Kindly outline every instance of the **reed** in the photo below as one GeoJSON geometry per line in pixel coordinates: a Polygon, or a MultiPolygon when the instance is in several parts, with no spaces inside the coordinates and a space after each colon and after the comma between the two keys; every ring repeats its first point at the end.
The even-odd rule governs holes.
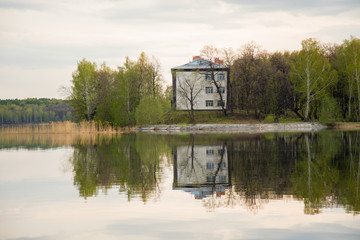
{"type": "Polygon", "coordinates": [[[0,135],[9,134],[91,134],[95,133],[108,134],[120,133],[124,132],[131,131],[131,129],[116,128],[107,123],[89,122],[85,122],[75,123],[68,121],[63,122],[53,122],[49,123],[29,124],[5,125],[0,125],[0,135]]]}
{"type": "Polygon", "coordinates": [[[38,148],[50,148],[66,146],[83,145],[94,145],[100,143],[106,143],[119,136],[116,134],[0,134],[0,149],[5,148],[23,148],[27,149],[38,148]]]}

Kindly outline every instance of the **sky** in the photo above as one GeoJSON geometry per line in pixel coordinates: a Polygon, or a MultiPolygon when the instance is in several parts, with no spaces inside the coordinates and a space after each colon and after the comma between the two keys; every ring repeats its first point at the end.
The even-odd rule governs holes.
{"type": "Polygon", "coordinates": [[[72,74],[76,69],[77,63],[84,58],[99,65],[104,62],[113,69],[123,64],[126,56],[136,61],[142,51],[160,61],[165,84],[170,84],[171,80],[170,68],[188,63],[206,45],[212,45],[218,48],[230,47],[236,50],[252,40],[269,52],[301,49],[301,41],[311,37],[315,38],[325,43],[340,43],[351,36],[360,38],[360,0],[196,0],[58,0],[0,0],[0,99],[49,98],[62,98],[66,96],[59,90],[62,86],[71,87],[72,74]]]}

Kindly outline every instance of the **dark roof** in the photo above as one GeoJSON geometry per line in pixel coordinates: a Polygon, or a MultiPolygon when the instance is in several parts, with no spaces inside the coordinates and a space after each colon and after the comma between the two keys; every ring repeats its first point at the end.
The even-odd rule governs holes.
{"type": "Polygon", "coordinates": [[[198,69],[207,69],[211,68],[220,69],[229,69],[226,66],[209,61],[202,58],[198,58],[198,59],[192,61],[188,63],[177,67],[171,68],[171,70],[181,70],[198,69]]]}

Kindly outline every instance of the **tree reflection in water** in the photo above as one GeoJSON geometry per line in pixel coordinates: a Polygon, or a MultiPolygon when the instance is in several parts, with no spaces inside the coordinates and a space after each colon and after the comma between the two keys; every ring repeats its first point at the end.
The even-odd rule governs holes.
{"type": "Polygon", "coordinates": [[[80,196],[85,198],[97,195],[100,188],[105,192],[114,185],[119,186],[121,192],[126,192],[129,202],[133,197],[140,196],[145,203],[150,196],[157,198],[160,194],[159,184],[162,179],[162,163],[168,149],[166,145],[163,137],[151,135],[137,134],[133,134],[127,135],[125,134],[120,137],[114,137],[107,141],[99,141],[92,145],[75,145],[74,154],[70,160],[73,165],[74,179],[74,184],[78,187],[80,196]]]}
{"type": "Polygon", "coordinates": [[[318,133],[287,134],[245,135],[218,136],[211,140],[212,144],[216,143],[219,145],[209,145],[201,136],[198,142],[193,135],[186,148],[192,151],[183,152],[184,146],[179,144],[174,152],[174,188],[192,192],[198,199],[199,187],[206,188],[201,197],[204,206],[211,211],[219,207],[232,207],[240,205],[255,213],[272,199],[294,198],[304,201],[304,214],[315,214],[320,212],[321,208],[328,207],[345,206],[348,212],[358,214],[360,210],[359,200],[360,154],[359,150],[360,142],[359,132],[336,132],[327,131],[318,133]],[[216,171],[213,172],[214,180],[211,184],[199,181],[206,174],[195,166],[206,166],[208,159],[207,155],[201,153],[205,147],[219,148],[226,147],[227,154],[222,155],[227,159],[217,158],[219,164],[225,161],[229,167],[229,180],[227,188],[218,188],[223,184],[216,181],[216,171]],[[192,179],[194,183],[188,182],[181,187],[181,179],[192,179]]]}
{"type": "Polygon", "coordinates": [[[348,212],[355,214],[360,212],[359,186],[360,182],[360,137],[358,132],[323,131],[318,133],[238,134],[233,135],[217,134],[154,135],[148,134],[124,134],[119,137],[101,138],[89,144],[74,144],[74,153],[70,160],[73,166],[74,183],[79,190],[79,194],[85,198],[97,195],[99,190],[106,191],[113,186],[118,186],[121,192],[127,193],[129,201],[134,197],[140,197],[145,202],[150,198],[159,198],[161,191],[159,185],[163,180],[163,166],[173,161],[174,173],[173,188],[191,193],[203,202],[204,207],[211,211],[221,207],[232,207],[240,205],[255,213],[272,199],[294,198],[304,201],[304,214],[317,214],[325,207],[344,206],[348,212]]]}

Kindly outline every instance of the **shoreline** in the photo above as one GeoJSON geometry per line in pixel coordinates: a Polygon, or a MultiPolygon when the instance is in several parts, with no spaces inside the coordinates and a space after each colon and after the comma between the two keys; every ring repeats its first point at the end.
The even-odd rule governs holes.
{"type": "Polygon", "coordinates": [[[0,126],[0,134],[110,134],[133,133],[141,132],[148,133],[161,133],[165,134],[170,133],[239,133],[255,133],[278,132],[314,132],[324,130],[347,131],[360,130],[360,122],[337,122],[333,123],[305,122],[275,123],[230,123],[218,124],[214,123],[184,124],[163,124],[143,126],[139,127],[135,126],[131,127],[111,127],[110,125],[102,126],[94,122],[83,122],[79,123],[67,122],[53,122],[51,123],[28,124],[0,126]]]}
{"type": "Polygon", "coordinates": [[[173,125],[151,125],[137,128],[137,132],[158,133],[254,133],[277,132],[311,132],[318,131],[326,129],[330,129],[328,125],[323,124],[315,122],[313,123],[267,123],[251,124],[253,123],[245,124],[199,124],[179,125],[175,124],[173,125]]]}

